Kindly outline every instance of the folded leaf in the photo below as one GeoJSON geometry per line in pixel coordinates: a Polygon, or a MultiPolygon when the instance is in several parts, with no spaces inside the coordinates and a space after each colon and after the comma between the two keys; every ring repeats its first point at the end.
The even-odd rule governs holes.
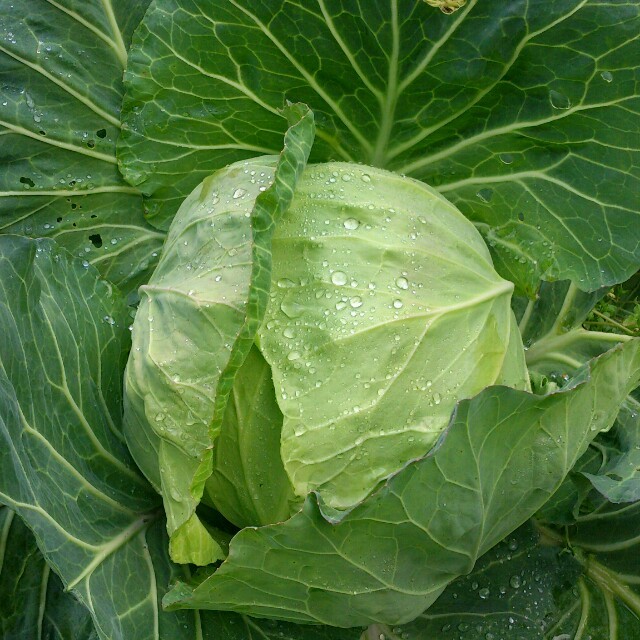
{"type": "Polygon", "coordinates": [[[180,563],[207,564],[223,558],[223,550],[207,534],[195,512],[212,469],[212,449],[219,432],[234,377],[249,352],[266,307],[271,275],[271,238],[275,222],[290,204],[295,184],[305,165],[313,138],[313,115],[304,105],[291,105],[285,112],[291,122],[280,157],[259,158],[225,168],[204,181],[185,201],[173,222],[158,266],[148,284],[140,288],[141,301],[133,328],[133,344],[125,375],[125,432],[132,455],[154,486],[162,493],[171,541],[171,558],[180,563]],[[192,534],[202,541],[193,546],[192,534]]]}
{"type": "Polygon", "coordinates": [[[215,446],[214,470],[206,484],[205,495],[228,520],[239,527],[268,524],[288,519],[295,501],[295,496],[280,456],[280,443],[283,418],[276,401],[271,370],[258,349],[253,346],[236,376],[219,437],[215,446]]]}

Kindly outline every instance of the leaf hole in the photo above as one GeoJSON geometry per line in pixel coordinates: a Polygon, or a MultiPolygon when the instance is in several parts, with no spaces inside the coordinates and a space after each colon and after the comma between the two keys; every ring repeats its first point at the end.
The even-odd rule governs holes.
{"type": "Polygon", "coordinates": [[[21,184],[27,185],[32,188],[36,186],[34,181],[32,179],[22,176],[19,180],[21,184]]]}
{"type": "Polygon", "coordinates": [[[103,242],[102,238],[100,234],[93,234],[89,236],[89,239],[96,248],[98,248],[102,247],[103,243],[103,242]]]}

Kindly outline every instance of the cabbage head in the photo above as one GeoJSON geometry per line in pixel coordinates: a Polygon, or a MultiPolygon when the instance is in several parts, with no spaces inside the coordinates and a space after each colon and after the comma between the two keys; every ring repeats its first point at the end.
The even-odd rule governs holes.
{"type": "Polygon", "coordinates": [[[175,217],[156,273],[142,290],[125,382],[126,400],[125,433],[136,460],[164,498],[173,537],[171,551],[175,560],[206,564],[224,556],[222,535],[200,522],[194,507],[201,498],[239,528],[283,521],[296,512],[309,492],[316,492],[327,510],[347,511],[363,501],[377,485],[432,449],[445,429],[458,399],[471,397],[492,384],[528,389],[529,384],[520,335],[510,306],[513,284],[498,276],[480,232],[453,205],[424,183],[376,168],[339,162],[307,166],[295,188],[290,205],[272,224],[269,237],[261,235],[255,212],[256,198],[272,183],[277,159],[268,157],[232,165],[211,176],[189,196],[175,217]]]}

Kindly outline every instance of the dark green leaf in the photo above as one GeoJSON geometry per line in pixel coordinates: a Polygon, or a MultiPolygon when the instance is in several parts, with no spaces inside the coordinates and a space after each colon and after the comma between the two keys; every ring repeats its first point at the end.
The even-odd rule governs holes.
{"type": "Polygon", "coordinates": [[[18,513],[33,532],[47,562],[88,609],[101,637],[110,640],[193,639],[200,624],[198,616],[161,615],[159,602],[174,569],[168,561],[165,522],[160,518],[159,499],[133,465],[121,432],[121,381],[129,340],[129,311],[118,292],[98,277],[97,271],[73,258],[50,239],[33,240],[5,235],[0,238],[0,324],[4,332],[0,355],[0,499],[18,513]]]}
{"type": "Polygon", "coordinates": [[[247,0],[169,0],[154,3],[144,19],[130,51],[121,157],[126,178],[151,196],[149,206],[156,224],[165,225],[181,200],[202,178],[231,161],[277,150],[284,127],[277,112],[284,99],[308,103],[317,115],[318,133],[312,159],[357,161],[405,173],[435,186],[479,226],[493,249],[498,269],[532,296],[539,279],[570,279],[586,291],[624,280],[637,269],[640,240],[637,212],[638,174],[638,78],[633,62],[640,54],[640,5],[621,0],[603,4],[597,0],[487,2],[472,0],[451,17],[415,0],[335,0],[258,2],[247,0]]]}
{"type": "Polygon", "coordinates": [[[39,550],[32,534],[15,513],[6,507],[0,507],[0,631],[4,640],[98,640],[89,611],[77,601],[73,595],[64,592],[62,583],[46,563],[39,550]]]}
{"type": "MultiPolygon", "coordinates": [[[[386,640],[480,640],[541,640],[549,618],[556,613],[556,596],[574,583],[581,572],[570,555],[562,552],[560,547],[543,543],[531,523],[527,523],[482,557],[469,575],[454,581],[443,593],[433,606],[411,623],[382,631],[386,640]]],[[[380,640],[370,628],[367,639],[380,640]]]]}
{"type": "Polygon", "coordinates": [[[560,607],[548,626],[546,640],[572,640],[579,637],[597,640],[637,640],[640,636],[640,540],[638,534],[640,530],[640,502],[629,505],[613,505],[601,500],[601,506],[593,511],[578,518],[576,527],[569,529],[565,535],[555,535],[557,544],[570,546],[583,575],[561,594],[560,607]]]}
{"type": "Polygon", "coordinates": [[[114,148],[120,131],[120,108],[126,48],[132,33],[148,4],[148,0],[90,0],[84,1],[14,0],[3,4],[0,13],[0,134],[2,141],[0,148],[0,232],[52,237],[74,254],[98,267],[102,274],[131,292],[147,277],[164,237],[144,222],[141,195],[120,177],[114,148]]]}

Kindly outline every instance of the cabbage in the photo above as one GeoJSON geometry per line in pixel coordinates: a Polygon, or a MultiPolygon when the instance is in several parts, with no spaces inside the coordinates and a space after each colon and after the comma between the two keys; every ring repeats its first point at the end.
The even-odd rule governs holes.
{"type": "Polygon", "coordinates": [[[445,428],[456,403],[493,384],[529,389],[522,343],[510,305],[513,284],[495,273],[487,247],[476,229],[452,204],[423,183],[372,167],[342,163],[309,165],[297,184],[291,205],[275,226],[268,266],[255,285],[254,243],[260,244],[251,211],[257,198],[272,183],[277,158],[267,157],[234,164],[204,181],[184,202],[171,227],[160,263],[149,283],[141,288],[141,301],[133,331],[133,345],[125,378],[125,433],[135,459],[166,500],[174,559],[206,564],[222,557],[222,550],[193,511],[201,495],[237,526],[260,525],[287,519],[309,492],[318,491],[327,507],[344,510],[362,502],[378,483],[429,451],[445,428]],[[250,464],[252,477],[271,471],[258,500],[236,486],[252,484],[246,476],[230,482],[232,450],[254,446],[267,436],[272,444],[250,464]],[[253,406],[263,397],[262,419],[254,428],[228,396],[239,393],[251,383],[255,394],[239,404],[253,406]],[[265,287],[271,291],[257,312],[251,302],[265,287]],[[236,373],[254,340],[257,353],[236,373]],[[265,368],[259,388],[251,380],[258,368],[265,368]]]}

